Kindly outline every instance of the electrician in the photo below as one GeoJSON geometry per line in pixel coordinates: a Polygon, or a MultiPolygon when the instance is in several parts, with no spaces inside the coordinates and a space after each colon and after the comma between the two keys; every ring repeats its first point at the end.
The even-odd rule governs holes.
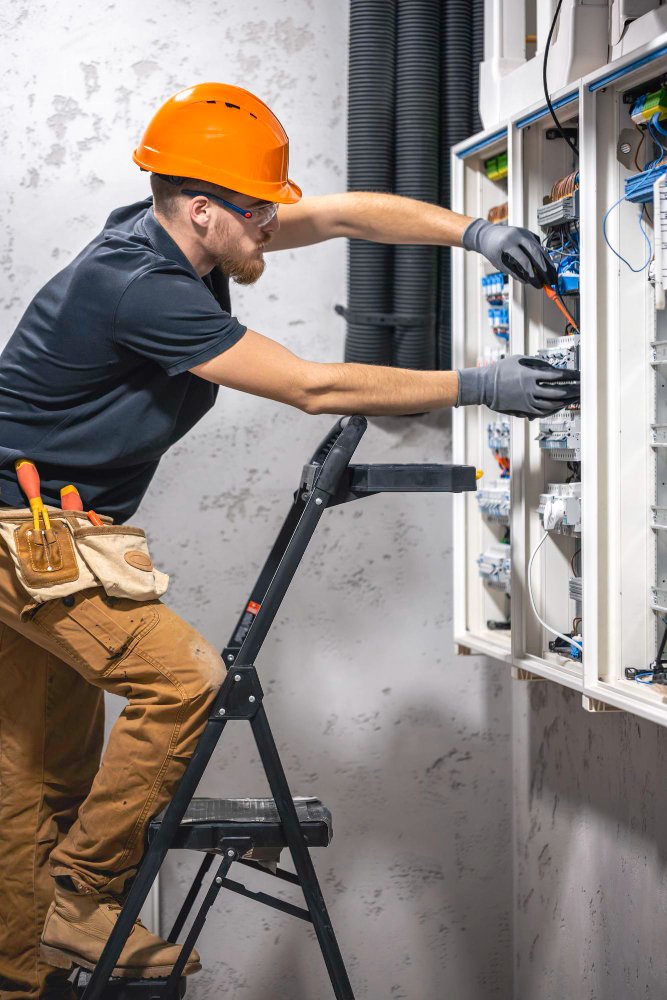
{"type": "MultiPolygon", "coordinates": [[[[74,481],[87,504],[122,524],[134,515],[163,454],[211,408],[222,385],[292,405],[307,414],[407,414],[454,406],[484,404],[495,410],[530,418],[550,414],[579,397],[574,375],[517,355],[485,367],[453,371],[418,371],[349,363],[318,363],[299,357],[273,338],[247,328],[232,315],[228,281],[251,285],[264,272],[264,252],[305,246],[336,237],[400,244],[458,245],[485,255],[494,267],[538,288],[556,276],[536,237],[527,230],[467,218],[437,206],[386,194],[353,192],[306,198],[288,175],[288,139],[279,121],[259,99],[239,88],[208,82],[177,93],[156,112],[133,156],[149,175],[153,197],[113,211],[100,234],[37,293],[0,357],[0,504],[25,508],[14,474],[14,460],[25,455],[38,465],[44,502],[59,507],[59,487],[74,481]]],[[[39,605],[26,614],[26,599],[7,551],[0,545],[0,733],[0,991],[3,998],[74,998],[68,977],[72,965],[95,966],[141,858],[148,822],[167,804],[195,746],[224,673],[219,653],[162,602],[108,598],[101,586],[39,605]],[[101,767],[104,690],[126,697],[128,704],[113,727],[101,767]]],[[[137,923],[120,957],[114,976],[167,976],[179,951],[137,923]]],[[[201,968],[194,951],[184,972],[201,968]]]]}

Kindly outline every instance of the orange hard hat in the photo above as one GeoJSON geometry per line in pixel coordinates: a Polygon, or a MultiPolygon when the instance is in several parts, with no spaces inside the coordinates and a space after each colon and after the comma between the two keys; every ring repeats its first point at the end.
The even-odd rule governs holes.
{"type": "Polygon", "coordinates": [[[133,156],[134,162],[144,169],[159,174],[203,180],[255,198],[282,204],[296,203],[301,197],[302,191],[288,176],[289,140],[280,122],[263,102],[245,89],[219,83],[202,83],[179,92],[162,105],[149,123],[133,156]]]}

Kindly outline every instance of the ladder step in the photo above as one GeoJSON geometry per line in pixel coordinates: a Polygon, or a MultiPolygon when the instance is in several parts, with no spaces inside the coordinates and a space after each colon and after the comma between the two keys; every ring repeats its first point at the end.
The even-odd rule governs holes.
{"type": "MultiPolygon", "coordinates": [[[[257,849],[281,849],[287,846],[279,815],[273,798],[247,798],[221,799],[200,797],[193,798],[185,814],[171,846],[175,848],[214,852],[219,853],[223,848],[223,842],[226,837],[248,837],[257,849]]],[[[331,812],[316,797],[294,797],[294,803],[303,833],[309,847],[327,847],[333,836],[331,812]]],[[[151,821],[148,832],[149,843],[154,839],[160,827],[163,813],[151,821]]]]}
{"type": "MultiPolygon", "coordinates": [[[[110,980],[104,991],[104,1000],[161,1000],[168,997],[167,988],[167,978],[134,980],[116,978],[110,980]]],[[[90,974],[86,972],[81,972],[77,981],[76,990],[77,995],[81,997],[90,979],[90,974]]],[[[179,982],[178,997],[183,998],[186,992],[186,980],[183,976],[179,982]]],[[[174,1000],[173,995],[169,1000],[174,1000]]]]}

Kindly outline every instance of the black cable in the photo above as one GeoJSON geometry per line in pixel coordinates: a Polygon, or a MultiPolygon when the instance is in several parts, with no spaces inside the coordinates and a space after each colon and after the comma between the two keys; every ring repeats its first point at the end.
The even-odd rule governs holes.
{"type": "Polygon", "coordinates": [[[667,626],[666,626],[662,637],[655,663],[656,666],[660,666],[665,663],[664,656],[665,645],[667,644],[667,626]]]}
{"type": "Polygon", "coordinates": [[[562,0],[559,0],[550,29],[546,45],[543,63],[543,84],[546,101],[549,111],[558,131],[562,137],[570,147],[578,160],[579,152],[577,146],[564,131],[555,113],[549,94],[547,79],[547,68],[549,51],[552,38],[562,5],[562,0]]]}

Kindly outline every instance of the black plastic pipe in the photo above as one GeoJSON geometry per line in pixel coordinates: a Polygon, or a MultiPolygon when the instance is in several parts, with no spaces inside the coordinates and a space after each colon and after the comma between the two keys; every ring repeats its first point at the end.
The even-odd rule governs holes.
{"type": "MultiPolygon", "coordinates": [[[[473,25],[473,0],[444,0],[442,5],[441,82],[442,120],[440,152],[441,169],[440,180],[440,205],[451,208],[451,147],[472,133],[473,76],[472,55],[473,25]]],[[[437,368],[448,370],[451,366],[451,310],[452,306],[451,287],[451,253],[449,248],[441,248],[439,254],[439,287],[437,353],[437,368]]]]}
{"type": "MultiPolygon", "coordinates": [[[[348,191],[392,192],[394,179],[394,109],[396,0],[350,0],[350,15],[348,122],[348,191]]],[[[392,328],[379,320],[373,321],[373,316],[384,316],[391,311],[391,285],[392,247],[359,240],[350,240],[348,257],[347,335],[344,361],[388,365],[392,364],[392,328]]]]}
{"type": "MultiPolygon", "coordinates": [[[[439,201],[440,65],[440,0],[399,0],[397,14],[395,182],[395,193],[435,204],[439,201]]],[[[393,307],[395,315],[414,318],[396,323],[394,335],[394,364],[401,368],[435,369],[435,335],[437,292],[437,247],[425,245],[400,245],[394,250],[393,307]]]]}

